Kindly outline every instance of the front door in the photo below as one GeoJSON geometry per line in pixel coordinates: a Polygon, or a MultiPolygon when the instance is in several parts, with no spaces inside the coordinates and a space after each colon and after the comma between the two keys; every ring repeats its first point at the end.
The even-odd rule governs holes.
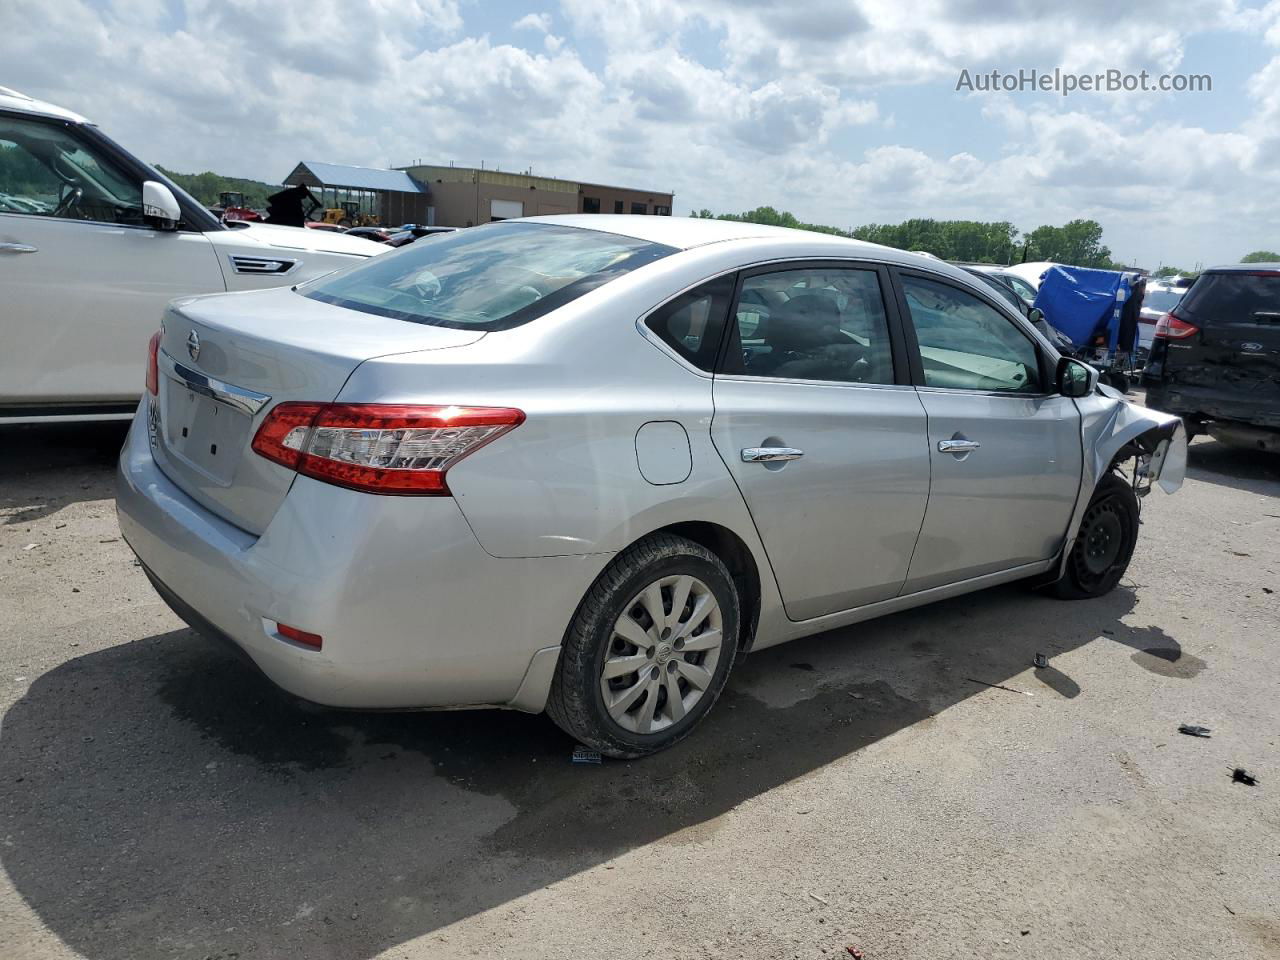
{"type": "Polygon", "coordinates": [[[147,339],[159,327],[166,302],[180,295],[223,291],[225,286],[214,248],[201,232],[157,231],[148,227],[142,217],[140,180],[117,166],[71,125],[51,119],[0,113],[0,288],[3,292],[4,350],[0,357],[0,405],[135,402],[143,391],[147,339]]]}
{"type": "Polygon", "coordinates": [[[1082,458],[1080,417],[1073,400],[1056,394],[1036,343],[1013,320],[982,298],[942,279],[904,273],[899,276],[917,346],[912,355],[919,382],[918,392],[928,416],[928,445],[933,473],[928,507],[904,592],[914,592],[1054,557],[1063,541],[1081,481],[1082,458]]]}
{"type": "Polygon", "coordinates": [[[808,619],[896,596],[901,588],[924,513],[929,487],[929,460],[924,409],[908,378],[900,346],[897,375],[886,298],[888,274],[871,267],[814,265],[787,269],[769,268],[748,273],[742,278],[729,329],[725,358],[715,379],[712,438],[746,501],[774,571],[788,616],[794,620],[808,619]]]}

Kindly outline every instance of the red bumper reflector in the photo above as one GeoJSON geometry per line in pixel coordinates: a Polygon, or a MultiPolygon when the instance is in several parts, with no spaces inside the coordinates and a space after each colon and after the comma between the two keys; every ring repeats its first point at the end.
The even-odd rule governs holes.
{"type": "Polygon", "coordinates": [[[319,634],[310,633],[282,623],[277,623],[277,631],[281,636],[300,644],[318,650],[322,649],[322,638],[319,634]]]}

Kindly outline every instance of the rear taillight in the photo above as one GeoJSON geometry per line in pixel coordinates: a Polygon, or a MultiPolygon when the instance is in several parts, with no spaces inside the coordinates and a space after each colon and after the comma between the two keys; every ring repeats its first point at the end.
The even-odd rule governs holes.
{"type": "Polygon", "coordinates": [[[1172,313],[1166,313],[1158,321],[1153,335],[1155,338],[1174,339],[1183,339],[1200,332],[1198,327],[1180,319],[1172,313]]]}
{"type": "Polygon", "coordinates": [[[162,333],[158,331],[150,338],[148,349],[148,362],[146,376],[146,390],[152,396],[156,396],[158,392],[159,377],[158,370],[158,354],[162,333]]]}
{"type": "Polygon", "coordinates": [[[282,403],[276,406],[260,426],[252,445],[255,452],[301,474],[349,488],[375,493],[409,495],[450,495],[444,476],[451,465],[525,421],[524,412],[513,408],[347,404],[282,403]]]}

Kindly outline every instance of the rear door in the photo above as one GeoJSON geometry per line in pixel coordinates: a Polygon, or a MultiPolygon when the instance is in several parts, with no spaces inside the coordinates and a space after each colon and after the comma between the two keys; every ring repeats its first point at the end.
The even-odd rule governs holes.
{"type": "Polygon", "coordinates": [[[773,568],[788,617],[803,620],[896,596],[902,587],[925,508],[930,480],[924,408],[908,381],[900,330],[888,300],[888,272],[874,266],[840,262],[769,266],[746,272],[740,280],[722,361],[714,382],[713,441],[746,501],[773,568]]]}
{"type": "Polygon", "coordinates": [[[995,305],[944,277],[902,270],[897,273],[914,377],[928,420],[928,445],[932,475],[928,507],[904,592],[915,592],[1051,558],[1061,546],[1079,488],[1082,463],[1080,417],[1073,401],[1052,391],[1050,360],[1042,356],[1036,342],[995,305]]]}
{"type": "Polygon", "coordinates": [[[142,179],[116,162],[105,149],[74,124],[48,118],[0,113],[0,288],[3,292],[5,343],[0,355],[0,406],[64,404],[77,409],[105,403],[135,405],[143,387],[147,338],[158,328],[165,303],[176,296],[225,290],[214,249],[204,234],[189,230],[157,231],[144,223],[141,204],[142,179]]]}

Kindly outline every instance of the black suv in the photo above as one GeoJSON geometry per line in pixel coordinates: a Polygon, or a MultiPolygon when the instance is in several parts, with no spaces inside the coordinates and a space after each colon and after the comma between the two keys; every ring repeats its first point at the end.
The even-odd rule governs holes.
{"type": "Polygon", "coordinates": [[[1243,264],[1213,268],[1202,273],[1179,303],[1158,322],[1144,379],[1148,406],[1183,416],[1190,437],[1206,431],[1223,442],[1280,452],[1280,264],[1243,264]]]}

